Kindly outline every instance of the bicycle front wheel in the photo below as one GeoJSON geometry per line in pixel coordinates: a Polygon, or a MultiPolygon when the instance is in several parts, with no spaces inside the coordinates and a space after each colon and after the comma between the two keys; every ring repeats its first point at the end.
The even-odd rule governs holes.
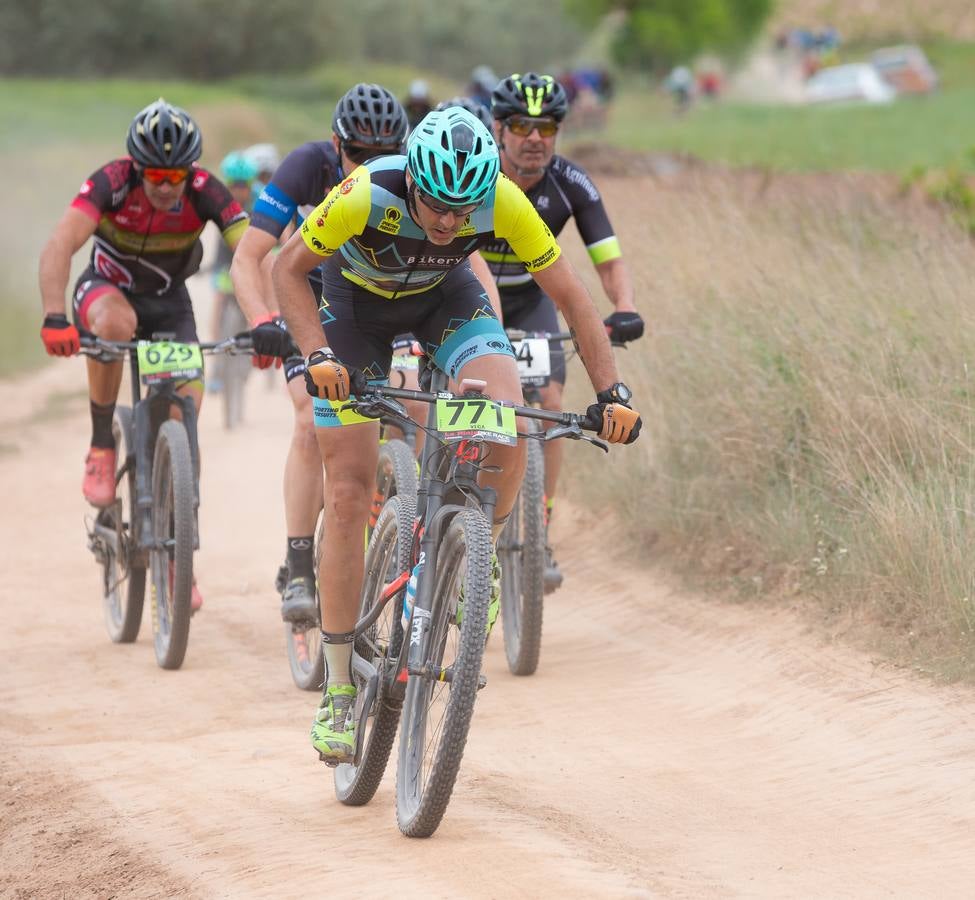
{"type": "Polygon", "coordinates": [[[418,488],[418,479],[416,459],[408,444],[401,439],[389,439],[380,444],[377,468],[376,487],[366,535],[367,543],[383,505],[389,497],[396,495],[406,496],[415,502],[418,488]]]}
{"type": "Polygon", "coordinates": [[[531,675],[536,671],[539,659],[542,632],[546,543],[544,516],[544,454],[541,442],[531,439],[527,441],[527,461],[526,470],[517,501],[499,542],[498,553],[502,569],[502,621],[505,649],[509,670],[516,675],[531,675]]]}
{"type": "Polygon", "coordinates": [[[188,437],[182,422],[170,419],[162,424],[157,436],[153,465],[153,546],[149,556],[152,579],[152,614],[155,652],[158,665],[166,669],[178,669],[185,658],[190,624],[195,522],[194,509],[194,474],[188,437]]]}
{"type": "Polygon", "coordinates": [[[481,663],[485,644],[492,575],[491,529],[481,510],[466,509],[456,515],[446,531],[438,553],[425,673],[409,675],[403,709],[397,773],[397,817],[400,830],[409,837],[428,837],[436,830],[446,810],[461,763],[480,680],[481,663]],[[458,610],[458,597],[463,590],[462,616],[458,610]]]}
{"type": "Polygon", "coordinates": [[[114,412],[113,431],[119,468],[117,475],[117,497],[115,503],[99,513],[99,523],[115,531],[115,542],[103,547],[103,606],[107,631],[112,641],[118,643],[127,643],[135,641],[140,628],[144,603],[146,576],[144,556],[139,552],[134,528],[135,492],[135,461],[132,446],[132,409],[120,405],[114,412]]]}
{"type": "MultiPolygon", "coordinates": [[[[337,766],[334,775],[336,796],[346,805],[363,805],[372,799],[383,777],[398,725],[401,705],[386,698],[385,686],[394,675],[403,639],[401,595],[396,595],[385,607],[374,624],[356,639],[354,653],[375,669],[376,680],[373,694],[365,677],[355,674],[357,696],[354,712],[359,756],[354,764],[337,766]]],[[[385,504],[373,530],[366,556],[359,614],[360,619],[373,611],[387,585],[410,568],[413,526],[415,517],[415,498],[396,494],[385,504]]]]}

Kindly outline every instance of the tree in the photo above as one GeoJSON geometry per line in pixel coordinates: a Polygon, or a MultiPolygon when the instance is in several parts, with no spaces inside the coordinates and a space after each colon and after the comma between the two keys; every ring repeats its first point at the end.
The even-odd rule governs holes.
{"type": "Polygon", "coordinates": [[[704,51],[734,54],[741,51],[756,34],[771,11],[774,0],[562,0],[567,14],[585,27],[590,27],[610,12],[621,11],[624,17],[613,44],[614,57],[621,65],[661,72],[704,51]]]}

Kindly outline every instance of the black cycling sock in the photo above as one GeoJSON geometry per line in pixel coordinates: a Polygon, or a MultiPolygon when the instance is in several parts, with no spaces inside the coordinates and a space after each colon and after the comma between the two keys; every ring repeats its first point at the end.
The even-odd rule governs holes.
{"type": "Polygon", "coordinates": [[[287,562],[291,578],[300,577],[310,577],[314,579],[313,536],[288,537],[287,562]]]}
{"type": "Polygon", "coordinates": [[[91,447],[110,449],[115,449],[115,442],[112,430],[113,419],[115,404],[102,405],[90,400],[90,409],[92,424],[92,434],[91,447]]]}

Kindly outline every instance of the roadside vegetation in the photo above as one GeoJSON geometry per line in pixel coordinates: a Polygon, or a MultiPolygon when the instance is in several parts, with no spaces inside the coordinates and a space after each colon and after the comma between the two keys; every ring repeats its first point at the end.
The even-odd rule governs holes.
{"type": "Polygon", "coordinates": [[[619,357],[646,417],[648,439],[615,456],[611,467],[587,454],[570,454],[568,485],[624,510],[632,542],[642,557],[657,542],[664,559],[682,561],[685,573],[743,597],[815,598],[828,627],[945,678],[975,677],[975,328],[973,247],[966,232],[916,197],[903,197],[896,179],[843,176],[742,176],[701,169],[664,186],[645,183],[651,215],[623,212],[625,242],[654,337],[619,357]]]}

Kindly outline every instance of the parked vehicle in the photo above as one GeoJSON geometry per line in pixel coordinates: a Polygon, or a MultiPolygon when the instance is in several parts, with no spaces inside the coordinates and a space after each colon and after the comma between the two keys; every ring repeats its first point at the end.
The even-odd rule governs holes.
{"type": "Polygon", "coordinates": [[[853,63],[821,69],[806,82],[805,91],[805,99],[807,103],[851,102],[868,103],[889,103],[896,98],[897,92],[880,74],[871,63],[853,63]]]}

